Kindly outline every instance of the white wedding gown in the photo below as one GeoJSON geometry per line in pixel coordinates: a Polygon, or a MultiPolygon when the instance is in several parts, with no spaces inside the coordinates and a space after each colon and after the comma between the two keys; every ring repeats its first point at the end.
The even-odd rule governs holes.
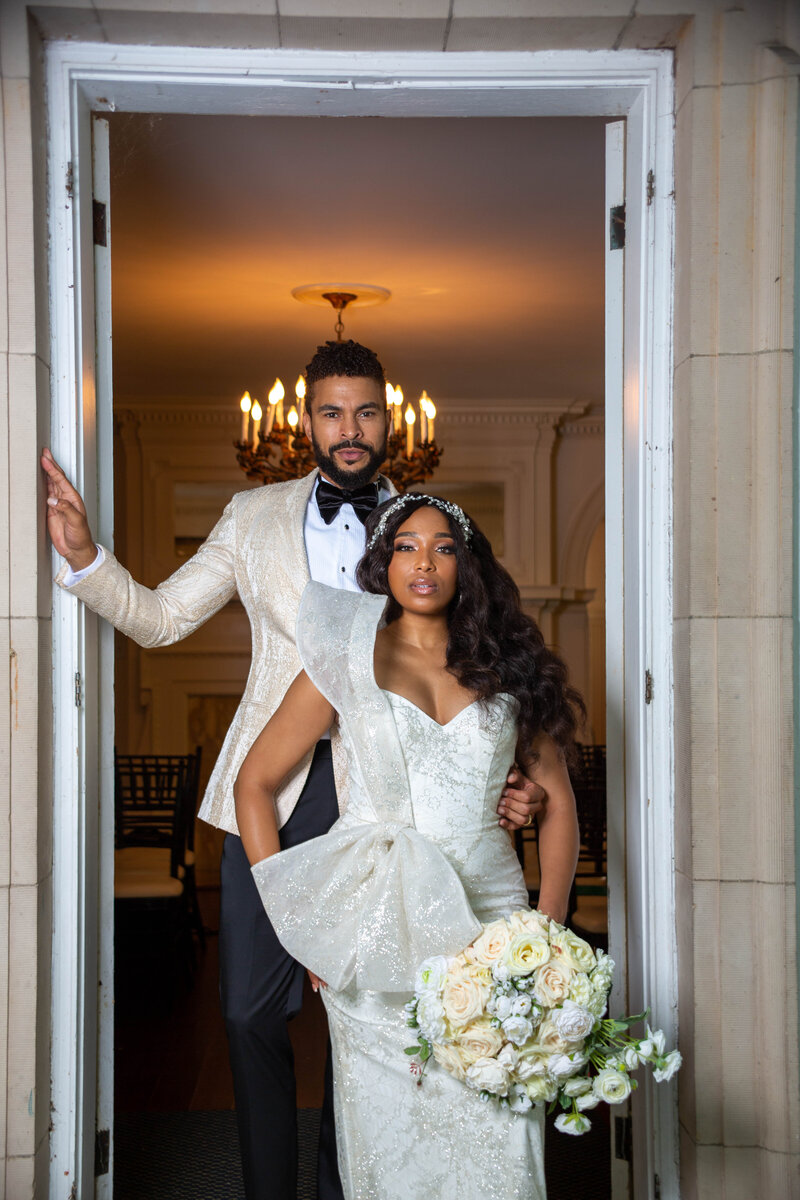
{"type": "Polygon", "coordinates": [[[305,671],[337,710],[348,754],[350,793],[348,809],[329,833],[256,864],[253,874],[276,932],[290,953],[328,983],[324,992],[332,1043],[339,1164],[346,1200],[544,1200],[543,1108],[519,1116],[488,1102],[432,1062],[418,1087],[403,1048],[415,1042],[402,1006],[411,998],[417,966],[430,954],[455,954],[469,944],[485,922],[527,905],[527,891],[510,839],[497,823],[496,808],[516,747],[516,705],[508,695],[468,706],[442,727],[408,700],[377,688],[373,665],[375,639],[386,598],[340,591],[312,582],[305,591],[298,619],[298,646],[305,671]]]}

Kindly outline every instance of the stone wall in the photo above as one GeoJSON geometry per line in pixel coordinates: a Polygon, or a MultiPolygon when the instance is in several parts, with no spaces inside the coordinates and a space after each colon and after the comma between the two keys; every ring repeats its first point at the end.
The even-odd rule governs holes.
{"type": "Polygon", "coordinates": [[[43,529],[43,499],[35,452],[48,435],[49,395],[40,36],[187,44],[451,51],[676,46],[675,461],[675,622],[678,932],[680,965],[682,1196],[733,1200],[798,1195],[797,991],[792,799],[791,474],[794,189],[800,16],[792,0],[637,0],[405,0],[375,0],[368,19],[359,0],[242,0],[235,6],[188,0],[72,0],[29,9],[22,0],[6,0],[0,8],[2,99],[0,202],[0,474],[11,504],[0,506],[0,629],[8,650],[9,684],[1,693],[0,803],[6,832],[0,848],[0,1155],[5,1165],[5,1194],[14,1199],[47,1194],[50,941],[50,560],[43,529]]]}

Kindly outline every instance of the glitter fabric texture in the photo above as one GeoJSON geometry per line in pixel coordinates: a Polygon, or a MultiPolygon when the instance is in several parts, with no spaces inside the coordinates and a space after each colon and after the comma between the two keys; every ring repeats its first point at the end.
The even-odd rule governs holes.
{"type": "MultiPolygon", "coordinates": [[[[237,834],[233,784],[247,752],[279,704],[301,667],[294,636],[298,608],[309,574],[303,531],[305,509],[319,474],[316,469],[302,479],[238,493],[232,498],[208,538],[189,561],[153,590],[137,582],[106,548],[104,562],[96,571],[67,590],[125,634],[144,647],[166,646],[194,632],[238,593],[251,623],[252,662],[245,690],[212,773],[199,814],[202,821],[237,834]]],[[[276,800],[279,826],[289,819],[304,784],[311,761],[311,753],[283,783],[276,800]]],[[[332,735],[332,754],[340,804],[344,808],[347,797],[346,759],[336,730],[332,735]]],[[[67,574],[66,563],[55,578],[62,587],[67,574]]]]}
{"type": "Polygon", "coordinates": [[[312,582],[305,591],[298,616],[297,644],[305,670],[338,711],[350,772],[348,809],[328,834],[257,863],[252,872],[278,934],[291,953],[329,983],[323,994],[329,1018],[333,1051],[338,1151],[346,1200],[514,1200],[544,1200],[542,1111],[519,1116],[480,1100],[477,1094],[433,1063],[418,1087],[402,1050],[414,1040],[402,1010],[413,989],[413,974],[424,956],[463,950],[484,922],[528,904],[524,881],[508,836],[497,824],[496,806],[516,745],[516,706],[509,696],[471,705],[442,727],[406,699],[378,689],[373,666],[375,636],[385,609],[385,598],[337,591],[312,582]]]}

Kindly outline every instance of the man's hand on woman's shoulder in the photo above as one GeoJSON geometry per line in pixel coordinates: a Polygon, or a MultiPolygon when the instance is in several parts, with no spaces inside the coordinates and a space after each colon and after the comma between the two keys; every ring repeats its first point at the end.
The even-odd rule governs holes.
{"type": "Polygon", "coordinates": [[[515,764],[509,773],[506,785],[503,791],[498,805],[499,823],[503,828],[514,830],[532,825],[535,818],[545,805],[546,792],[540,785],[523,773],[522,769],[515,764]]]}

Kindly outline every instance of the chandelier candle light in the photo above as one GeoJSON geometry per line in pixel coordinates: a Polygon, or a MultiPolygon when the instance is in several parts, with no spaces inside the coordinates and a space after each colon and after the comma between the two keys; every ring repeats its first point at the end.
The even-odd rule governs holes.
{"type": "MultiPolygon", "coordinates": [[[[266,483],[279,482],[301,477],[316,466],[312,448],[302,428],[301,417],[306,388],[304,376],[299,375],[295,387],[295,400],[284,415],[285,387],[277,377],[267,396],[265,410],[246,390],[239,403],[242,416],[241,437],[234,443],[238,463],[248,478],[266,483]]],[[[386,402],[389,413],[389,433],[386,459],[381,470],[401,492],[430,478],[437,466],[442,452],[435,442],[436,407],[425,390],[415,405],[405,400],[402,388],[386,384],[386,402]]],[[[342,311],[350,304],[375,304],[387,301],[392,293],[373,285],[321,284],[295,288],[292,294],[302,302],[332,305],[337,315],[335,330],[339,342],[343,332],[342,311]]]]}

